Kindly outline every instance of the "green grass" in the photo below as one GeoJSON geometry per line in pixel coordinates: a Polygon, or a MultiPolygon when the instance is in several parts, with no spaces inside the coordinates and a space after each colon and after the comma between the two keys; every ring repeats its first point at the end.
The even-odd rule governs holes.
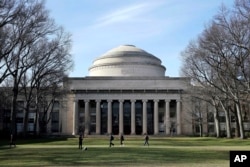
{"type": "Polygon", "coordinates": [[[35,139],[31,140],[17,140],[17,148],[11,148],[7,145],[8,141],[0,140],[0,166],[11,166],[15,167],[26,166],[104,166],[157,166],[180,167],[192,166],[196,167],[221,166],[229,166],[229,150],[250,150],[250,140],[230,139],[203,138],[159,137],[150,137],[150,147],[144,146],[143,136],[135,137],[125,137],[125,147],[120,147],[118,138],[114,139],[115,147],[109,148],[108,146],[109,142],[107,136],[103,137],[89,138],[84,138],[84,145],[88,147],[87,151],[78,150],[78,139],[76,138],[35,139]]]}

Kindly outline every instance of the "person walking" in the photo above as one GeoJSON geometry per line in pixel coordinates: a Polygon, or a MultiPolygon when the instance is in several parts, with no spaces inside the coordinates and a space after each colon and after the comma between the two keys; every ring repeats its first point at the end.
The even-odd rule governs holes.
{"type": "Polygon", "coordinates": [[[13,134],[11,134],[10,137],[10,149],[12,145],[15,147],[16,147],[15,140],[13,134]]]}
{"type": "Polygon", "coordinates": [[[79,140],[79,149],[82,149],[83,137],[82,133],[81,135],[80,133],[79,140]]]}
{"type": "Polygon", "coordinates": [[[120,145],[123,146],[124,137],[121,133],[120,138],[120,145]]]}
{"type": "Polygon", "coordinates": [[[149,147],[149,141],[148,143],[149,139],[149,137],[146,133],[145,135],[145,136],[144,140],[145,138],[144,146],[147,144],[149,147]]]}
{"type": "Polygon", "coordinates": [[[114,138],[112,134],[110,136],[110,142],[109,147],[114,146],[113,139],[114,141],[114,138]]]}

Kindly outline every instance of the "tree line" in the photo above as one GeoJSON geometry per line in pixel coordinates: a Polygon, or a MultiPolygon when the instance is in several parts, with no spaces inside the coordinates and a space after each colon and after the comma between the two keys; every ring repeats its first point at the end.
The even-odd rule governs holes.
{"type": "Polygon", "coordinates": [[[219,11],[211,21],[206,26],[200,35],[194,40],[190,41],[188,45],[182,53],[183,62],[182,71],[183,75],[191,78],[194,91],[192,92],[192,96],[197,99],[201,100],[212,106],[216,130],[217,137],[221,136],[219,122],[219,112],[223,112],[225,117],[226,131],[226,136],[231,139],[232,135],[232,124],[229,116],[234,115],[236,123],[236,135],[243,139],[245,138],[244,121],[250,121],[246,119],[247,109],[249,110],[250,76],[250,0],[235,0],[233,7],[229,8],[222,5],[219,11]]]}
{"type": "MultiPolygon", "coordinates": [[[[27,135],[28,119],[29,111],[32,104],[36,109],[36,122],[37,122],[39,110],[43,109],[44,112],[48,112],[48,108],[52,106],[55,99],[62,95],[63,91],[61,91],[62,83],[64,78],[72,67],[72,56],[70,52],[72,42],[70,33],[66,32],[62,27],[57,25],[53,19],[49,16],[49,12],[45,7],[45,1],[41,0],[1,0],[0,3],[0,86],[11,89],[10,94],[6,95],[5,97],[10,95],[11,111],[10,121],[11,123],[11,133],[16,134],[16,118],[18,106],[18,99],[21,95],[25,102],[24,109],[23,134],[27,135]]],[[[6,102],[6,98],[1,98],[1,103],[6,102]]],[[[48,117],[44,122],[48,121],[48,117]]]]}

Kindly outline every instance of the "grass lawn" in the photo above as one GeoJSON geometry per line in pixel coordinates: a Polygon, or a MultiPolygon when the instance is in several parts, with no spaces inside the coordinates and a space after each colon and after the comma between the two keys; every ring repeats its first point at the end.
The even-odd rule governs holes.
{"type": "Polygon", "coordinates": [[[202,138],[165,137],[150,137],[150,146],[143,146],[143,136],[131,137],[125,137],[125,146],[121,147],[118,138],[114,139],[115,147],[109,148],[108,136],[103,137],[98,137],[84,138],[84,146],[88,147],[87,151],[78,150],[78,138],[72,138],[39,139],[27,140],[17,140],[17,148],[9,148],[8,141],[0,140],[0,166],[12,166],[16,167],[25,166],[108,166],[157,166],[180,167],[209,167],[213,166],[224,167],[229,167],[229,150],[250,150],[250,140],[230,139],[202,138]]]}

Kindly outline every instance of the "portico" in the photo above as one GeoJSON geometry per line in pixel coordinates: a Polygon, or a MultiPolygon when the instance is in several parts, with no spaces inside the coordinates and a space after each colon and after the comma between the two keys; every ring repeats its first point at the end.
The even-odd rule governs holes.
{"type": "Polygon", "coordinates": [[[128,99],[124,98],[112,99],[83,99],[79,97],[74,100],[73,115],[72,117],[74,118],[72,127],[73,127],[72,131],[76,134],[83,131],[86,135],[95,134],[99,135],[104,134],[129,134],[133,135],[144,134],[155,134],[153,135],[163,134],[170,135],[171,128],[176,128],[176,134],[181,134],[181,103],[180,99],[166,99],[138,98],[128,99]],[[170,110],[172,113],[170,116],[170,110]],[[84,115],[84,118],[80,117],[84,115]]]}

